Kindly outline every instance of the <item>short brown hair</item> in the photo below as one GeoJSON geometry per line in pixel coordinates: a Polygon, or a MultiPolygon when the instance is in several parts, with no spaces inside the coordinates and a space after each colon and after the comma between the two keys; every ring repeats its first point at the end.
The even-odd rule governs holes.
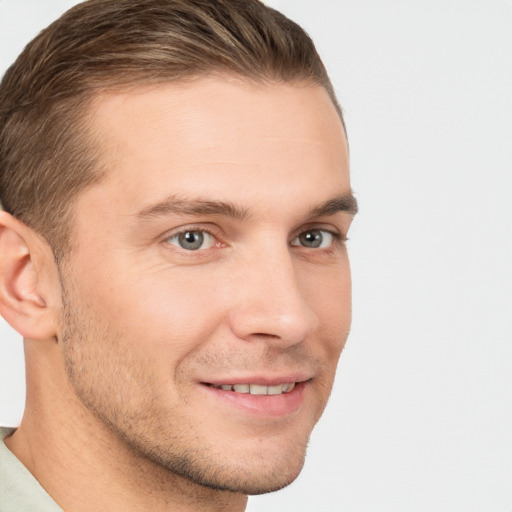
{"type": "Polygon", "coordinates": [[[224,73],[260,81],[298,81],[318,84],[326,89],[341,117],[341,112],[325,68],[311,40],[303,29],[280,13],[255,0],[90,0],[74,7],[38,35],[25,49],[6,73],[0,85],[0,199],[5,209],[44,236],[58,258],[68,248],[73,201],[82,190],[99,180],[105,171],[99,166],[98,145],[88,135],[86,113],[91,100],[97,92],[124,89],[142,84],[183,80],[215,73],[224,73]]]}

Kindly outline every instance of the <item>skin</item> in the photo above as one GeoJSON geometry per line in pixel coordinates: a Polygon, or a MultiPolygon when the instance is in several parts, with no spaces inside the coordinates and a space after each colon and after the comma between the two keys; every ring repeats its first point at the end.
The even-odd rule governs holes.
{"type": "Polygon", "coordinates": [[[81,194],[74,207],[73,250],[58,269],[44,239],[5,213],[0,214],[1,312],[25,337],[27,372],[27,406],[21,426],[6,443],[64,510],[206,510],[243,511],[247,495],[272,491],[291,483],[301,470],[310,433],[328,401],[338,360],[350,329],[351,291],[349,262],[344,241],[353,216],[346,141],[341,122],[325,90],[306,84],[259,84],[219,77],[98,96],[91,108],[91,131],[102,140],[107,177],[81,194]],[[216,389],[206,384],[254,383],[268,385],[299,382],[291,393],[260,397],[216,389]],[[183,246],[185,231],[204,240],[195,251],[183,246]],[[323,240],[318,248],[309,244],[312,235],[323,240]]]}

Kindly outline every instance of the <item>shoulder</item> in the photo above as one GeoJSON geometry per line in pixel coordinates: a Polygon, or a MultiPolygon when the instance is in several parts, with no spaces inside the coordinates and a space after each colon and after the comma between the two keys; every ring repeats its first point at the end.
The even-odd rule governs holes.
{"type": "Polygon", "coordinates": [[[62,512],[62,510],[54,501],[26,468],[6,446],[4,440],[16,430],[12,428],[0,427],[0,512],[11,512],[35,510],[39,512],[62,512]]]}

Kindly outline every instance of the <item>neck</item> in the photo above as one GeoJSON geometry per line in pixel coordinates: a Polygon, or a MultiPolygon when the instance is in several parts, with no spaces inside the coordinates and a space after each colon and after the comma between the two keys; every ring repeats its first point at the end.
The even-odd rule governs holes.
{"type": "Polygon", "coordinates": [[[70,512],[97,510],[149,511],[154,512],[174,511],[187,512],[244,512],[248,498],[244,494],[208,489],[172,472],[137,453],[82,405],[71,389],[65,376],[48,378],[48,370],[40,360],[36,369],[31,368],[28,373],[26,410],[20,427],[6,442],[7,446],[29,470],[61,508],[70,512]],[[57,397],[61,399],[50,401],[46,397],[57,397]],[[37,380],[38,386],[33,385],[37,380]]]}

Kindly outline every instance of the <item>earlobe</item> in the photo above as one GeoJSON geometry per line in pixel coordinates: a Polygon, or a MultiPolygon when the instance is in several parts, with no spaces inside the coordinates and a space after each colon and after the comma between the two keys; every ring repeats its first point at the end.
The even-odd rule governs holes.
{"type": "Polygon", "coordinates": [[[53,308],[49,308],[48,301],[52,294],[47,285],[42,287],[42,283],[48,283],[47,276],[42,275],[50,267],[43,260],[48,259],[50,251],[43,247],[45,242],[28,227],[20,221],[5,212],[0,212],[0,313],[12,327],[18,331],[24,338],[35,339],[50,339],[55,337],[55,321],[53,308]]]}

